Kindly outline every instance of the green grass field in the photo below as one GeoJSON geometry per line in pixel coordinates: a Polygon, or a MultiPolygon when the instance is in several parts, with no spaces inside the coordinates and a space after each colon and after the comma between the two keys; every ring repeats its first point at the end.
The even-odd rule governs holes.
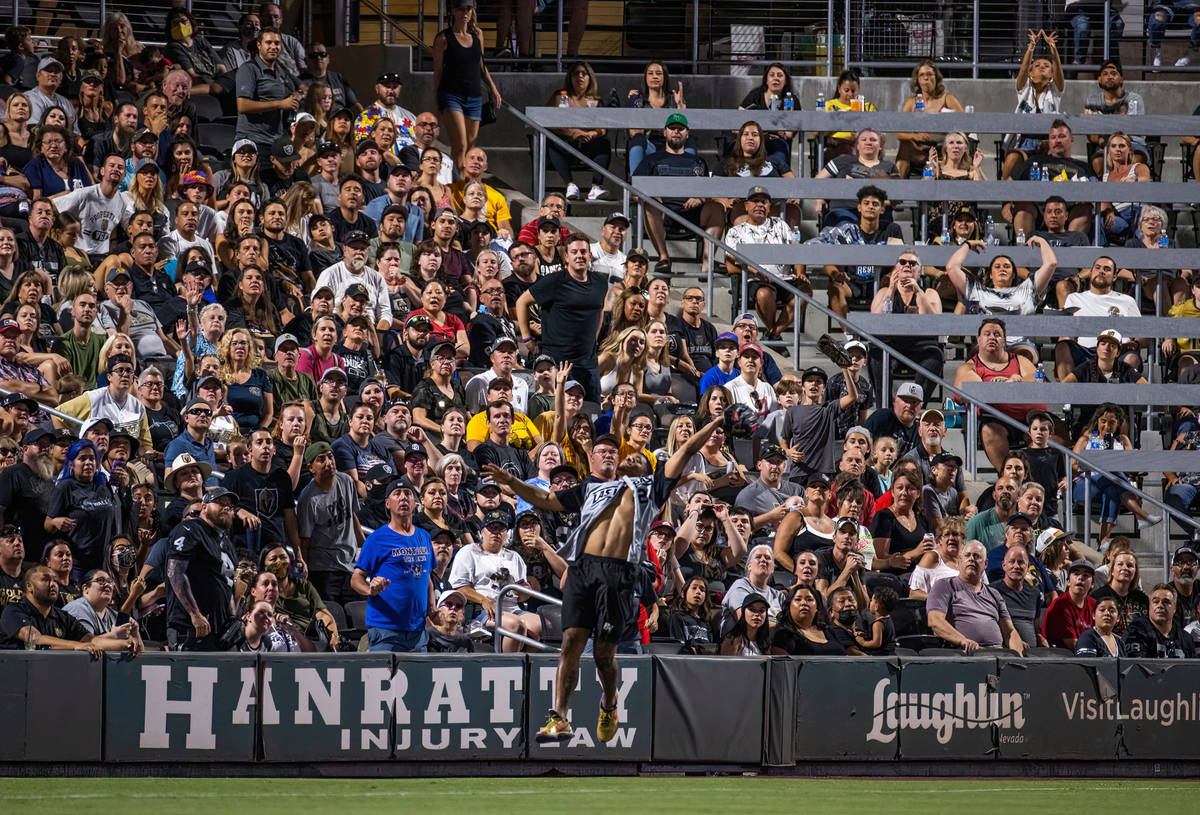
{"type": "Polygon", "coordinates": [[[300,812],[328,811],[366,815],[401,812],[438,813],[496,813],[598,815],[641,811],[664,812],[722,813],[806,811],[900,815],[956,810],[982,813],[1051,813],[1095,811],[1197,811],[1195,783],[1158,781],[1087,781],[967,779],[899,780],[668,777],[664,778],[536,778],[381,780],[180,779],[0,779],[0,799],[21,815],[60,815],[64,812],[118,812],[122,815],[205,812],[223,815],[295,815],[300,812]]]}

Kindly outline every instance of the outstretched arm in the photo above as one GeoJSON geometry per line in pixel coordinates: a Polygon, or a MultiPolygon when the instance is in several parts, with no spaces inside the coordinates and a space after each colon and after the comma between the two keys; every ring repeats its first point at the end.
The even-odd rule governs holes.
{"type": "Polygon", "coordinates": [[[1034,284],[1039,297],[1044,294],[1057,267],[1057,258],[1051,246],[1042,237],[1034,236],[1028,240],[1027,245],[1037,247],[1041,255],[1041,264],[1034,274],[1034,284]]]}
{"type": "Polygon", "coordinates": [[[669,479],[677,479],[682,475],[684,468],[691,457],[701,449],[718,425],[724,423],[724,415],[719,415],[714,418],[706,425],[693,434],[668,460],[664,465],[664,476],[669,479]]]}
{"type": "Polygon", "coordinates": [[[482,466],[484,474],[494,480],[502,487],[506,487],[512,492],[537,508],[553,512],[563,512],[565,509],[554,494],[538,487],[527,484],[497,465],[489,463],[482,466]]]}

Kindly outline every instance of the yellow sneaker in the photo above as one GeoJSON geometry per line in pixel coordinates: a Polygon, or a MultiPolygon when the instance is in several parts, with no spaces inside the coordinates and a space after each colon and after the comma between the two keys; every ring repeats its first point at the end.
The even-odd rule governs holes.
{"type": "Polygon", "coordinates": [[[536,740],[541,743],[560,741],[570,738],[573,732],[570,724],[556,712],[551,711],[547,717],[546,724],[536,733],[536,740]]]}
{"type": "Polygon", "coordinates": [[[604,709],[601,705],[599,713],[596,732],[598,740],[606,743],[615,737],[618,725],[618,719],[615,706],[611,711],[604,709]]]}

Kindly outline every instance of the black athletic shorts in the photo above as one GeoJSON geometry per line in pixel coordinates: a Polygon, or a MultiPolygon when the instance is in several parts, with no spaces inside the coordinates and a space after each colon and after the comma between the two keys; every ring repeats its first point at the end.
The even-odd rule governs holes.
{"type": "Polygon", "coordinates": [[[563,629],[582,628],[589,630],[598,642],[617,643],[630,622],[636,619],[638,573],[636,564],[614,558],[583,554],[570,566],[563,590],[563,604],[562,621],[563,629]]]}

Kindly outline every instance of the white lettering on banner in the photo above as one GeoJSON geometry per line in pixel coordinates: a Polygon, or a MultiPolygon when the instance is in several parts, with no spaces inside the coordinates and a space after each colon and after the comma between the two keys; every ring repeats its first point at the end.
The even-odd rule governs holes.
{"type": "Polygon", "coordinates": [[[1070,694],[1064,692],[1059,695],[1068,720],[1089,721],[1145,721],[1156,722],[1167,728],[1179,722],[1200,722],[1200,693],[1194,692],[1188,695],[1176,693],[1175,698],[1156,699],[1138,698],[1129,699],[1123,707],[1116,699],[1102,700],[1086,697],[1082,691],[1070,694]]]}
{"type": "Polygon", "coordinates": [[[281,718],[277,707],[274,702],[271,687],[272,669],[265,666],[262,670],[263,677],[261,709],[261,719],[264,726],[280,724],[281,718]]]}
{"type": "Polygon", "coordinates": [[[448,707],[445,724],[470,724],[470,715],[462,691],[462,667],[452,668],[431,668],[432,688],[428,705],[424,714],[424,724],[443,724],[441,707],[448,707]]]}
{"type": "Polygon", "coordinates": [[[145,686],[144,726],[139,736],[139,748],[144,749],[169,749],[170,737],[166,727],[168,715],[182,715],[188,717],[188,729],[184,747],[190,750],[216,750],[216,736],[213,729],[214,688],[218,680],[218,668],[191,666],[186,670],[190,696],[184,700],[168,700],[167,692],[172,670],[172,665],[142,665],[142,679],[145,686]]]}
{"type": "MultiPolygon", "coordinates": [[[[620,668],[617,698],[617,713],[619,721],[629,721],[627,705],[629,695],[638,679],[638,671],[636,667],[626,666],[620,668]]],[[[543,666],[538,669],[538,686],[540,690],[549,692],[552,699],[555,693],[557,666],[543,666]]],[[[580,747],[595,747],[595,742],[587,726],[574,726],[572,737],[565,746],[569,748],[580,747]]],[[[631,747],[638,729],[632,728],[619,728],[614,738],[604,743],[611,747],[631,747]]],[[[544,749],[553,749],[559,747],[559,743],[550,742],[539,746],[544,749]]],[[[568,708],[567,715],[569,721],[575,721],[572,709],[568,708]]],[[[576,683],[575,692],[580,690],[580,680],[576,683]]],[[[600,679],[597,673],[597,684],[600,679]]]]}
{"type": "Polygon", "coordinates": [[[482,667],[481,672],[481,685],[483,690],[492,689],[493,702],[489,717],[491,723],[510,723],[515,721],[515,713],[512,702],[512,693],[522,690],[523,667],[517,665],[503,667],[482,667]]]}
{"type": "Polygon", "coordinates": [[[402,701],[408,687],[407,677],[401,672],[392,672],[389,667],[363,668],[361,672],[364,695],[363,709],[359,721],[364,725],[385,723],[388,710],[392,710],[397,724],[411,724],[411,713],[402,701]]]}
{"type": "Polygon", "coordinates": [[[1022,693],[999,693],[988,688],[986,683],[979,683],[975,691],[969,691],[964,683],[956,683],[953,692],[930,693],[926,692],[904,693],[890,690],[891,678],[879,680],[874,690],[872,728],[865,738],[869,741],[891,744],[900,730],[934,729],[938,743],[947,744],[956,730],[986,728],[995,725],[1003,729],[1018,730],[1024,726],[1023,697],[1022,693]]]}
{"type": "Polygon", "coordinates": [[[255,668],[251,666],[242,667],[240,674],[241,689],[238,701],[232,715],[232,724],[237,725],[251,724],[250,707],[256,703],[255,687],[256,683],[255,668]]]}
{"type": "Polygon", "coordinates": [[[344,680],[345,672],[344,668],[333,668],[323,669],[328,681],[328,687],[322,679],[320,670],[315,668],[296,668],[295,673],[295,681],[297,686],[298,700],[294,722],[298,725],[308,725],[313,723],[311,705],[315,704],[325,725],[341,726],[341,685],[344,680]]]}

